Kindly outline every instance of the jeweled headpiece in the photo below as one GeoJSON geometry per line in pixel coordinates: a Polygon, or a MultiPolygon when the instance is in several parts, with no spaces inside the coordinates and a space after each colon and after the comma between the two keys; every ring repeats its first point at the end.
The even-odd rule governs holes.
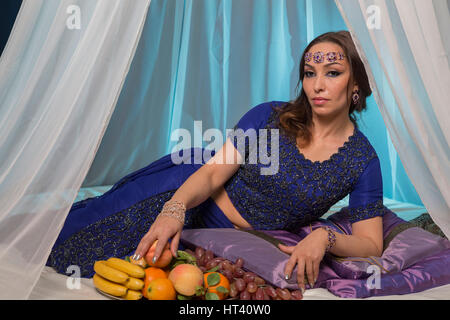
{"type": "Polygon", "coordinates": [[[345,55],[339,52],[329,52],[325,54],[324,52],[319,51],[314,53],[309,52],[305,54],[305,60],[306,62],[310,62],[312,57],[315,63],[322,63],[324,60],[324,56],[326,56],[327,61],[330,62],[334,62],[337,60],[344,60],[345,55]]]}

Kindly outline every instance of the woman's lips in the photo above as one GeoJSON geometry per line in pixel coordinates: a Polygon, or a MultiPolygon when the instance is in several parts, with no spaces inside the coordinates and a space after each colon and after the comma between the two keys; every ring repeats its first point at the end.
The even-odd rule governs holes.
{"type": "Polygon", "coordinates": [[[325,104],[328,100],[326,99],[313,99],[314,104],[319,105],[325,104]]]}

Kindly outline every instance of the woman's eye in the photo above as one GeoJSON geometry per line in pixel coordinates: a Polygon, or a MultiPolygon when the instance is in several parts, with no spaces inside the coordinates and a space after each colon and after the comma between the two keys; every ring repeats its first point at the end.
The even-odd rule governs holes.
{"type": "MultiPolygon", "coordinates": [[[[334,77],[339,76],[341,73],[342,72],[334,71],[330,71],[327,73],[332,75],[332,77],[334,77]]],[[[304,74],[307,78],[312,77],[313,72],[307,71],[306,70],[304,74]]]]}
{"type": "Polygon", "coordinates": [[[341,73],[337,71],[330,71],[329,74],[334,74],[334,78],[336,76],[339,76],[341,73]]]}

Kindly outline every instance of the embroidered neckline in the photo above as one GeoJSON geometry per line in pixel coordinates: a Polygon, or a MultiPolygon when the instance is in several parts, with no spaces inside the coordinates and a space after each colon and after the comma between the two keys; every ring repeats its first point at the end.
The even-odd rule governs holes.
{"type": "Polygon", "coordinates": [[[341,147],[339,147],[337,151],[330,156],[330,158],[322,161],[317,160],[315,161],[309,159],[305,157],[303,153],[299,150],[295,142],[293,142],[293,146],[296,150],[297,154],[303,161],[308,163],[312,165],[323,165],[333,161],[336,157],[338,157],[343,151],[347,149],[351,142],[356,138],[357,133],[358,129],[355,125],[354,128],[353,132],[344,143],[341,147]]]}

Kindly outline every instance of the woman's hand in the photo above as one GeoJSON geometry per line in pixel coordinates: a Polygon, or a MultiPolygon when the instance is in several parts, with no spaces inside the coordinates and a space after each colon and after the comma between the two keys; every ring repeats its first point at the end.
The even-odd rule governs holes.
{"type": "Polygon", "coordinates": [[[151,246],[157,239],[158,241],[155,248],[153,262],[156,262],[162,253],[165,246],[169,239],[172,238],[171,245],[171,250],[173,257],[176,257],[177,253],[178,246],[181,234],[183,228],[183,224],[176,219],[169,217],[163,216],[159,216],[154,222],[148,231],[141,240],[132,259],[138,260],[142,257],[144,257],[151,246]]]}
{"type": "Polygon", "coordinates": [[[307,280],[312,288],[313,287],[318,277],[320,264],[325,254],[328,241],[327,232],[320,228],[312,232],[295,246],[287,246],[280,244],[279,245],[280,250],[291,255],[285,267],[285,275],[286,279],[289,279],[293,270],[297,263],[297,281],[302,291],[305,291],[305,271],[306,269],[307,280]]]}

